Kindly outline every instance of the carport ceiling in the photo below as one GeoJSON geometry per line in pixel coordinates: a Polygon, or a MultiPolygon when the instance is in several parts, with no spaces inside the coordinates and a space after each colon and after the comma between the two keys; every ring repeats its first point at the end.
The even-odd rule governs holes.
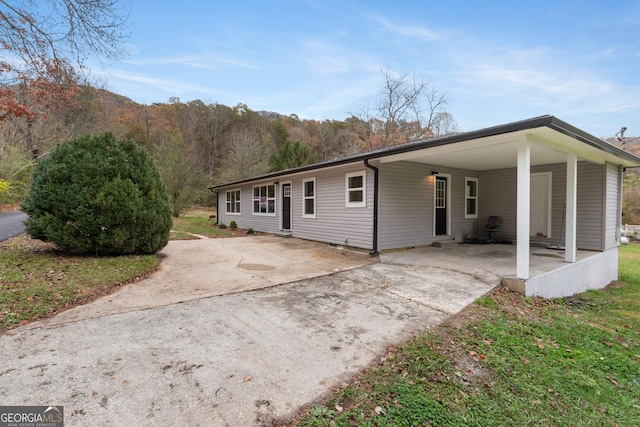
{"type": "Polygon", "coordinates": [[[431,147],[384,157],[380,159],[381,164],[403,160],[422,163],[431,165],[479,171],[512,168],[517,167],[518,142],[525,140],[532,141],[531,148],[531,165],[557,164],[566,162],[568,152],[576,153],[580,160],[586,160],[597,163],[603,163],[608,160],[608,155],[593,147],[568,136],[547,128],[533,130],[527,130],[431,147]]]}

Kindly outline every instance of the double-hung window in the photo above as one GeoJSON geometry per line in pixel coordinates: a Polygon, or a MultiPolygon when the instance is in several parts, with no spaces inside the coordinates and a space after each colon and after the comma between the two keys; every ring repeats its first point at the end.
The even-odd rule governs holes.
{"type": "Polygon", "coordinates": [[[465,218],[478,218],[478,179],[471,177],[465,177],[465,218]]]}
{"type": "Polygon", "coordinates": [[[226,191],[226,214],[234,214],[238,215],[241,213],[240,206],[240,189],[226,191]]]}
{"type": "Polygon", "coordinates": [[[316,182],[315,178],[303,179],[303,218],[316,218],[316,194],[315,190],[316,182]]]}
{"type": "Polygon", "coordinates": [[[365,170],[360,172],[346,174],[345,187],[346,185],[346,207],[366,207],[366,174],[365,170]]]}
{"type": "Polygon", "coordinates": [[[253,213],[260,215],[275,215],[275,184],[268,184],[270,185],[265,185],[253,187],[253,213]]]}

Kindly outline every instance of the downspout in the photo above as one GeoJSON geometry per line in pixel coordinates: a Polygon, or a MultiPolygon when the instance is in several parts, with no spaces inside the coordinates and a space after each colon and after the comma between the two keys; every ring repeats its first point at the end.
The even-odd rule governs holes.
{"type": "Polygon", "coordinates": [[[378,252],[378,198],[379,176],[379,171],[377,167],[370,165],[368,159],[364,159],[364,165],[368,168],[374,171],[374,196],[373,219],[373,247],[369,254],[371,256],[375,256],[378,252]]]}
{"type": "Polygon", "coordinates": [[[216,216],[214,225],[216,225],[216,227],[219,223],[219,208],[218,210],[219,204],[219,193],[218,191],[213,189],[214,188],[210,188],[210,191],[216,194],[215,199],[216,216]]]}

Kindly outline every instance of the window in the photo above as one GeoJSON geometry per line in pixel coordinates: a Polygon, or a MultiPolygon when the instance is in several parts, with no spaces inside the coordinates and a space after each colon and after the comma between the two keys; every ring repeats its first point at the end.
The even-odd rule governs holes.
{"type": "Polygon", "coordinates": [[[316,208],[315,185],[315,178],[312,178],[303,180],[303,217],[308,218],[316,218],[316,208]]]}
{"type": "Polygon", "coordinates": [[[445,178],[439,178],[441,179],[436,178],[435,195],[435,208],[446,208],[446,186],[447,182],[445,178]]]}
{"type": "Polygon", "coordinates": [[[366,202],[365,198],[366,192],[366,172],[361,172],[346,174],[346,207],[366,207],[366,202]]]}
{"type": "Polygon", "coordinates": [[[226,192],[226,213],[231,214],[240,214],[240,190],[239,189],[226,192]]]}
{"type": "Polygon", "coordinates": [[[465,218],[478,218],[478,178],[465,177],[465,218]]]}
{"type": "Polygon", "coordinates": [[[253,187],[253,214],[275,215],[275,185],[271,184],[267,185],[253,187]]]}

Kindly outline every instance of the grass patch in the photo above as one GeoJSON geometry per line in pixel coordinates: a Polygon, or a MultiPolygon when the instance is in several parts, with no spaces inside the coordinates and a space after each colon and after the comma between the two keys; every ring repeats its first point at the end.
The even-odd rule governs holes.
{"type": "Polygon", "coordinates": [[[16,325],[52,315],[63,310],[92,300],[110,292],[121,285],[137,280],[155,269],[159,261],[159,255],[104,257],[77,256],[58,251],[54,245],[30,239],[26,234],[0,243],[0,322],[0,332],[16,325]]]}
{"type": "Polygon", "coordinates": [[[170,240],[198,240],[199,238],[198,236],[185,232],[181,231],[177,231],[171,230],[170,233],[170,240]]]}
{"type": "Polygon", "coordinates": [[[181,237],[185,237],[187,233],[205,236],[211,238],[223,238],[243,236],[247,234],[246,230],[226,228],[222,229],[217,226],[215,218],[210,218],[210,211],[199,209],[196,209],[187,211],[179,217],[173,219],[172,231],[182,233],[171,237],[174,240],[185,240],[181,237]]]}
{"type": "Polygon", "coordinates": [[[351,383],[324,401],[310,408],[295,422],[282,422],[278,425],[313,426],[335,425],[340,426],[459,426],[568,425],[629,426],[640,425],[640,244],[620,247],[620,281],[601,291],[591,291],[579,296],[551,301],[527,297],[500,288],[483,297],[444,324],[399,348],[391,348],[379,366],[366,370],[354,378],[351,383]]]}

